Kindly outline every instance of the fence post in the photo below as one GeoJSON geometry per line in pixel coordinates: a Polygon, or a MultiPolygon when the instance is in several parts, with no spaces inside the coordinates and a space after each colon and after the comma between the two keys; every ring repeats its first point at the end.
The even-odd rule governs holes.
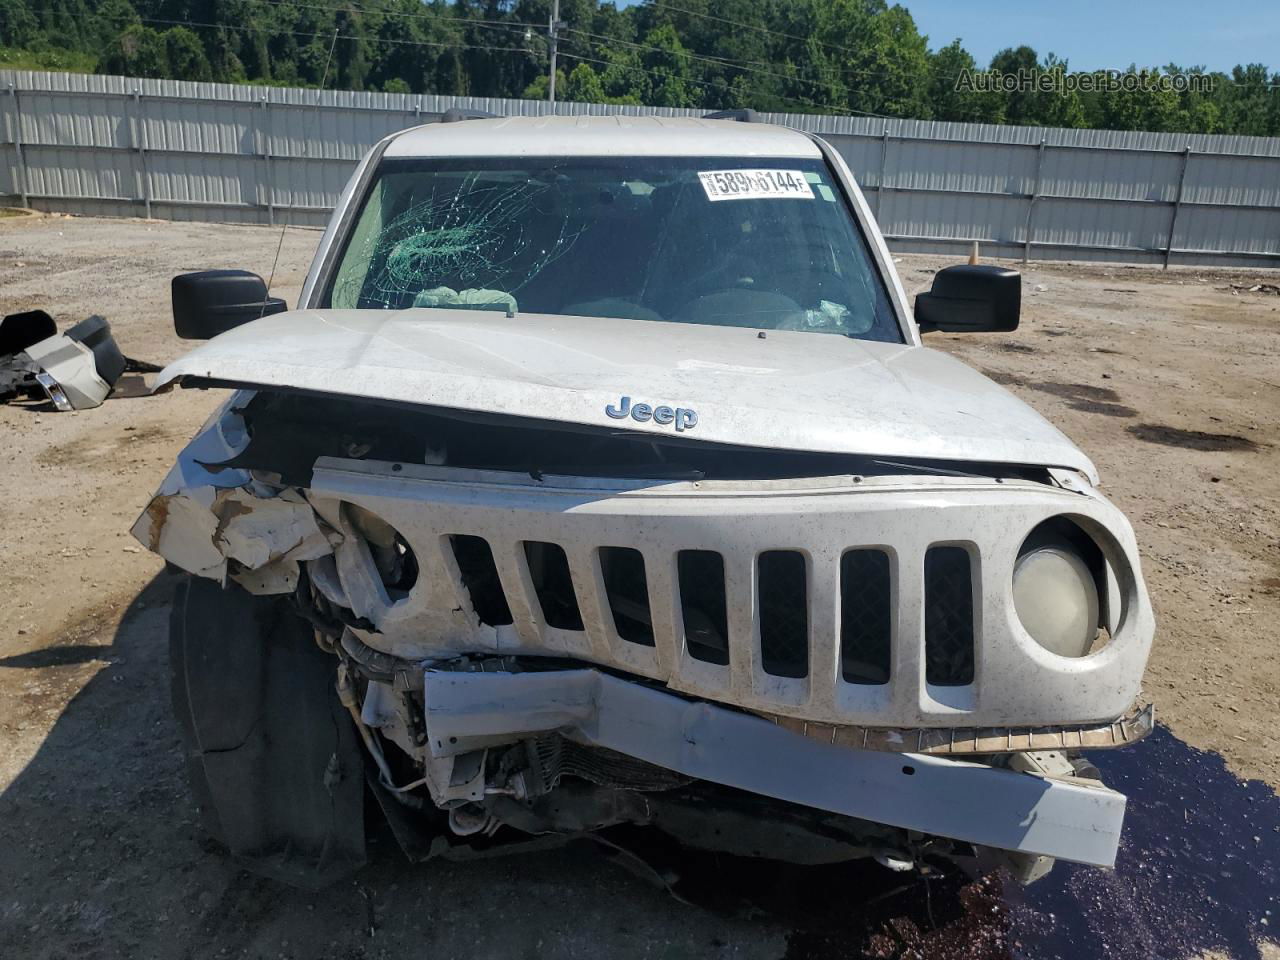
{"type": "Polygon", "coordinates": [[[1024,230],[1024,248],[1023,263],[1028,264],[1031,246],[1033,241],[1035,205],[1040,193],[1043,161],[1046,145],[1046,140],[1042,138],[1039,142],[1032,190],[1029,198],[1024,230]]]}
{"type": "Polygon", "coordinates": [[[883,225],[880,221],[884,195],[886,191],[887,156],[890,132],[886,124],[882,136],[879,173],[877,183],[875,213],[877,222],[883,231],[883,225]]]}
{"type": "Polygon", "coordinates": [[[271,151],[269,103],[267,94],[263,94],[260,101],[261,113],[261,120],[258,132],[260,149],[259,154],[264,163],[265,194],[269,225],[275,226],[275,197],[273,171],[271,151]]]}
{"type": "Polygon", "coordinates": [[[1183,150],[1181,166],[1169,228],[1167,241],[1164,252],[1163,270],[1168,268],[1174,241],[1175,230],[1183,196],[1185,180],[1192,148],[1188,146],[1183,150]]]}
{"type": "Polygon", "coordinates": [[[136,87],[131,94],[135,108],[134,115],[128,127],[130,138],[129,148],[137,155],[138,165],[135,171],[135,187],[142,196],[146,219],[152,219],[152,191],[147,157],[148,141],[143,101],[140,90],[136,87]]]}
{"type": "Polygon", "coordinates": [[[12,142],[15,150],[16,160],[16,171],[18,193],[21,202],[21,206],[25,208],[29,206],[29,195],[28,172],[22,144],[22,117],[19,99],[19,92],[11,80],[7,88],[12,100],[13,108],[13,127],[12,142]]]}

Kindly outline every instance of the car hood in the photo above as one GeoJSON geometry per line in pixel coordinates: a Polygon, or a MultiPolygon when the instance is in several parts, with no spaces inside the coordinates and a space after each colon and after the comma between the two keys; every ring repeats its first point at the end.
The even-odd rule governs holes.
{"type": "Polygon", "coordinates": [[[697,424],[679,433],[684,438],[751,447],[892,457],[1014,463],[1071,468],[1097,480],[1093,464],[1064,434],[1003,388],[945,353],[914,345],[879,343],[827,334],[605,318],[501,313],[469,310],[415,309],[407,310],[300,310],[266,317],[222,334],[171,364],[160,375],[156,388],[190,379],[254,388],[286,388],[674,436],[678,424],[610,418],[605,409],[622,401],[697,411],[697,424]]]}

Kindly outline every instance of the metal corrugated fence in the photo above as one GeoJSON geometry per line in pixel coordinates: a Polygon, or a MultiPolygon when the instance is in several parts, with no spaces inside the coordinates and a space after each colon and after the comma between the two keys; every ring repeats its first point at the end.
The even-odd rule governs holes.
{"type": "MultiPolygon", "coordinates": [[[[845,157],[868,197],[892,248],[909,252],[948,252],[977,239],[992,256],[1280,267],[1280,138],[1019,127],[854,117],[766,114],[764,119],[820,134],[845,157]]],[[[386,133],[439,118],[451,106],[510,115],[542,115],[549,105],[538,101],[332,91],[0,70],[0,103],[4,120],[0,193],[39,209],[90,215],[322,225],[362,151],[386,133]]],[[[701,111],[563,103],[556,110],[564,114],[696,115],[701,111]]]]}

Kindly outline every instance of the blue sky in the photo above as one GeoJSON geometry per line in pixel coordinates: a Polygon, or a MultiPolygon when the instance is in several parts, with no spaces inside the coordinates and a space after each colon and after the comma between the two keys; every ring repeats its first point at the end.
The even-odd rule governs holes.
{"type": "MultiPolygon", "coordinates": [[[[1070,0],[1051,3],[1039,0],[897,0],[910,10],[921,32],[929,37],[931,50],[945,45],[958,37],[982,68],[996,52],[1006,47],[1029,44],[1042,56],[1050,52],[1068,60],[1073,69],[1125,68],[1132,62],[1149,66],[1173,62],[1185,66],[1202,65],[1211,70],[1227,70],[1239,63],[1261,62],[1280,71],[1280,0],[1070,0]]],[[[628,6],[635,0],[618,0],[618,6],[628,6]]]]}
{"type": "Polygon", "coordinates": [[[1132,61],[1140,65],[1203,65],[1210,69],[1228,70],[1238,63],[1260,62],[1280,70],[1280,3],[1275,0],[1138,0],[1076,0],[1067,4],[1028,0],[950,0],[902,0],[934,50],[958,37],[980,66],[986,66],[993,54],[1006,47],[1027,43],[1042,56],[1050,51],[1067,60],[1073,69],[1124,68],[1132,61]]]}

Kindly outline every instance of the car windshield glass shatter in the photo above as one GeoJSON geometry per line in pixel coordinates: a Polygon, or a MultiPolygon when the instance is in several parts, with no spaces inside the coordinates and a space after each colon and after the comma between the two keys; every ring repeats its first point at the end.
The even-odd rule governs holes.
{"type": "Polygon", "coordinates": [[[828,333],[891,342],[903,341],[883,284],[845,199],[822,160],[788,158],[735,161],[718,158],[579,158],[571,159],[396,159],[384,161],[357,217],[327,290],[324,307],[373,309],[444,308],[619,318],[828,333]]]}

